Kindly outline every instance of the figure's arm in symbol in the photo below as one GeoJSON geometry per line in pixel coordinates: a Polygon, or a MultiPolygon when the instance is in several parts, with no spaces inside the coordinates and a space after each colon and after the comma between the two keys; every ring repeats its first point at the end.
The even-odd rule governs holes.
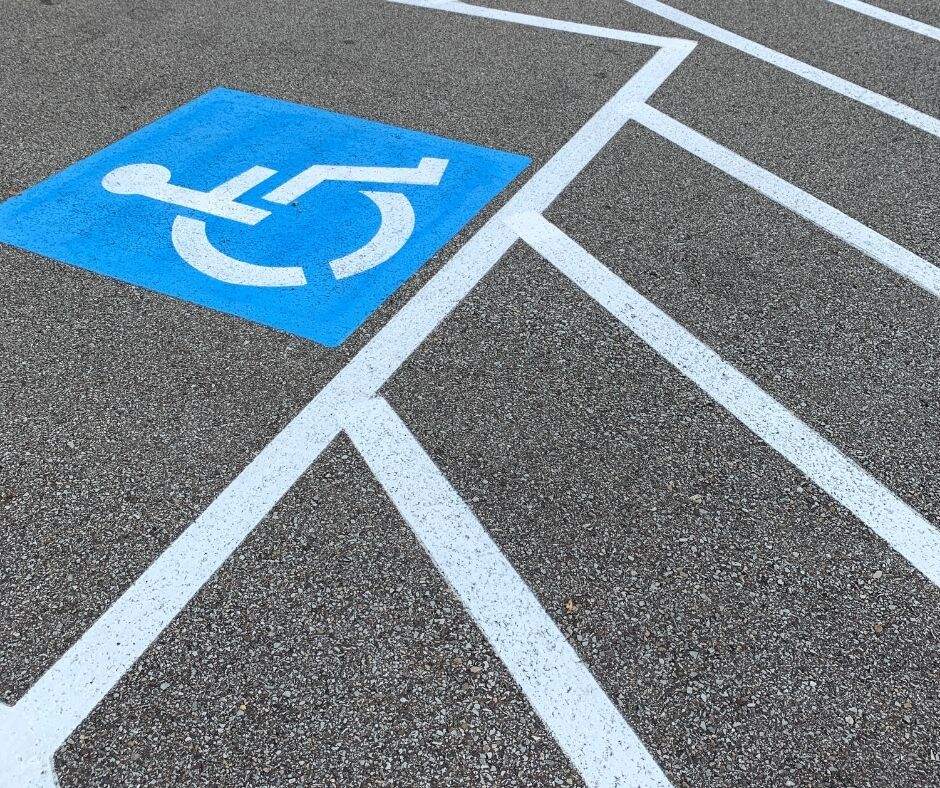
{"type": "MultiPolygon", "coordinates": [[[[206,192],[191,189],[170,183],[171,173],[165,166],[149,163],[139,163],[120,167],[103,176],[102,186],[114,194],[142,196],[253,226],[270,215],[269,211],[235,202],[243,194],[276,174],[275,170],[260,166],[254,166],[206,192]]],[[[228,256],[213,246],[208,238],[205,221],[178,215],[172,225],[171,238],[174,248],[185,262],[207,276],[229,284],[268,287],[304,286],[307,282],[303,268],[295,266],[269,266],[257,265],[228,256]]]]}
{"type": "Polygon", "coordinates": [[[138,163],[119,167],[106,174],[102,180],[102,186],[108,191],[116,194],[142,196],[162,202],[195,210],[222,218],[253,225],[270,215],[269,211],[238,203],[237,198],[277,173],[275,170],[260,166],[253,167],[206,192],[170,184],[171,173],[169,169],[161,165],[150,163],[138,163]]]}

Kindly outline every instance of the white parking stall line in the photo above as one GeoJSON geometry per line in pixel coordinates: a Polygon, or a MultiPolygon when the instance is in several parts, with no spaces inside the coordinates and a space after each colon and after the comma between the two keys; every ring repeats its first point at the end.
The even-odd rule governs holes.
{"type": "Polygon", "coordinates": [[[51,762],[52,755],[168,625],[340,431],[331,409],[320,407],[316,399],[277,435],[209,506],[20,699],[12,708],[0,705],[0,785],[21,788],[56,785],[51,762]]]}
{"type": "Polygon", "coordinates": [[[940,298],[940,268],[880,234],[828,204],[658,110],[646,104],[634,111],[635,120],[685,150],[816,225],[890,269],[903,276],[935,297],[940,298]]]}
{"type": "Polygon", "coordinates": [[[631,4],[794,74],[843,96],[852,99],[940,138],[940,120],[901,103],[825,71],[686,13],[656,0],[623,0],[631,4]]]}
{"type": "Polygon", "coordinates": [[[587,36],[651,46],[659,48],[673,48],[679,46],[687,46],[694,48],[695,42],[675,37],[660,36],[633,31],[599,26],[505,10],[486,6],[479,6],[460,0],[388,0],[396,4],[426,8],[468,16],[476,17],[587,36]]]}
{"type": "Polygon", "coordinates": [[[52,760],[55,752],[282,497],[338,433],[347,409],[371,397],[479,282],[517,240],[517,233],[500,219],[517,212],[545,210],[629,120],[638,103],[647,99],[682,61],[694,45],[682,41],[660,50],[545,163],[498,212],[386,323],[356,355],[221,493],[198,519],[189,526],[12,708],[0,703],[0,785],[4,788],[53,788],[57,785],[52,760]]]}
{"type": "Polygon", "coordinates": [[[940,531],[872,476],[655,305],[640,294],[539,213],[525,213],[509,219],[521,238],[655,351],[782,456],[857,517],[935,585],[940,586],[940,531]]]}
{"type": "Polygon", "coordinates": [[[925,36],[940,42],[940,28],[917,20],[912,19],[860,0],[826,0],[831,3],[854,11],[900,28],[925,36]]]}
{"type": "Polygon", "coordinates": [[[380,397],[349,413],[346,432],[430,557],[520,687],[526,698],[589,787],[632,786],[639,788],[665,788],[671,784],[637,736],[493,540],[388,403],[380,397]]]}

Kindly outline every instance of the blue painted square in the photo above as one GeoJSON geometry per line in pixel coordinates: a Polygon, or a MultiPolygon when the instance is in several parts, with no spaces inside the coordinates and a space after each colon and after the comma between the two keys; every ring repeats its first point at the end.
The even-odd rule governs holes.
{"type": "Polygon", "coordinates": [[[526,157],[221,87],[214,90],[0,205],[0,241],[131,283],[292,333],[332,347],[341,343],[530,162],[526,157]]]}

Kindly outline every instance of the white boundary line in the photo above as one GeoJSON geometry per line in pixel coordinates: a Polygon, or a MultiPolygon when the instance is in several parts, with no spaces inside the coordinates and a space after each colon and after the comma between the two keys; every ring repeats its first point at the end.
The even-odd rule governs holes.
{"type": "Polygon", "coordinates": [[[940,29],[932,25],[906,17],[860,0],[826,0],[831,3],[895,26],[927,37],[940,42],[940,29]]]}
{"type": "Polygon", "coordinates": [[[509,219],[521,238],[654,350],[783,457],[857,517],[933,583],[940,586],[940,531],[868,473],[655,305],[641,295],[540,214],[526,213],[509,219]]]}
{"type": "MultiPolygon", "coordinates": [[[[934,297],[940,298],[940,269],[917,255],[814,196],[645,103],[632,110],[633,119],[677,145],[828,232],[893,271],[905,277],[934,297]]],[[[685,58],[692,50],[696,43],[679,39],[672,41],[660,37],[615,30],[472,5],[460,0],[389,0],[394,3],[437,9],[464,15],[627,42],[662,46],[664,40],[677,56],[686,46],[685,58]]],[[[654,0],[626,0],[637,5],[649,3],[659,8],[670,8],[654,0]]],[[[669,62],[670,72],[678,63],[669,62]]],[[[940,121],[931,118],[937,125],[940,131],[940,121]]],[[[884,96],[872,95],[890,102],[884,96]]],[[[766,50],[782,58],[786,56],[766,50]]],[[[832,75],[818,72],[834,79],[832,75]]]]}
{"type": "Polygon", "coordinates": [[[940,137],[940,120],[894,100],[777,51],[655,0],[623,0],[633,5],[785,70],[846,97],[857,101],[935,136],[940,137]]]}
{"type": "Polygon", "coordinates": [[[691,50],[696,46],[696,42],[675,37],[667,37],[599,26],[510,11],[484,6],[473,5],[462,0],[389,0],[389,2],[401,5],[424,8],[462,15],[551,30],[574,34],[664,48],[674,48],[685,46],[691,50]]]}
{"type": "Polygon", "coordinates": [[[376,397],[350,416],[346,428],[349,437],[435,564],[525,694],[526,698],[588,786],[634,786],[638,788],[668,788],[671,783],[533,594],[468,507],[385,400],[376,397]]]}
{"type": "Polygon", "coordinates": [[[647,104],[635,110],[635,120],[651,130],[796,214],[808,220],[886,267],[903,276],[935,297],[940,299],[940,267],[932,264],[828,204],[647,104]]]}

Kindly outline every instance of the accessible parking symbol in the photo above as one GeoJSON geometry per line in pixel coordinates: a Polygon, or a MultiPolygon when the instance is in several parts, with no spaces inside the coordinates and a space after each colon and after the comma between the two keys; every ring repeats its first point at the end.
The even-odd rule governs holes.
{"type": "Polygon", "coordinates": [[[340,344],[529,163],[527,157],[220,87],[0,205],[0,241],[90,270],[332,346],[340,344]]]}

